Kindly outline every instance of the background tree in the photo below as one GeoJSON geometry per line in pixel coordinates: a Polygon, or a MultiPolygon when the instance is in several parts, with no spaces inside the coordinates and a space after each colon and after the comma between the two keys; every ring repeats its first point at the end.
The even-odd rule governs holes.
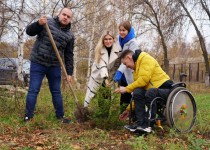
{"type": "Polygon", "coordinates": [[[204,38],[202,34],[197,25],[192,16],[188,10],[186,6],[186,1],[180,0],[179,1],[179,2],[186,13],[187,16],[190,20],[193,25],[197,35],[200,43],[201,49],[202,50],[205,64],[206,72],[206,81],[205,81],[208,86],[209,86],[210,80],[210,69],[209,64],[208,55],[205,42],[204,38]]]}
{"type": "Polygon", "coordinates": [[[19,67],[18,68],[18,77],[20,81],[24,81],[23,76],[23,44],[24,46],[23,39],[23,33],[24,35],[23,31],[24,29],[23,25],[23,21],[24,15],[23,17],[23,12],[25,1],[26,0],[22,0],[22,3],[21,1],[18,11],[19,9],[18,16],[18,63],[19,67]]]}
{"type": "MultiPolygon", "coordinates": [[[[57,15],[62,7],[66,6],[72,9],[73,13],[73,17],[71,29],[75,36],[75,47],[74,52],[75,56],[74,61],[75,66],[74,75],[78,82],[85,83],[90,71],[90,66],[92,65],[95,47],[103,31],[107,29],[112,30],[118,37],[118,26],[121,21],[128,20],[131,22],[134,27],[141,49],[148,52],[154,56],[167,71],[170,60],[176,57],[183,57],[183,59],[188,59],[184,56],[197,57],[202,51],[202,55],[206,55],[206,64],[208,60],[208,54],[203,52],[197,43],[201,43],[199,38],[189,39],[188,34],[192,37],[191,20],[183,16],[187,14],[180,2],[181,1],[187,9],[198,28],[202,36],[206,46],[210,44],[207,42],[210,36],[208,30],[210,21],[209,16],[209,11],[210,1],[200,0],[183,1],[179,0],[132,0],[128,1],[124,0],[53,0],[38,0],[34,1],[16,0],[0,0],[0,52],[3,52],[9,57],[18,57],[18,50],[23,58],[29,58],[33,43],[36,37],[30,37],[25,34],[25,30],[28,24],[38,20],[41,15],[45,14],[49,17],[53,17],[57,15]],[[23,48],[20,46],[23,41],[23,48]],[[21,49],[23,49],[23,56],[21,50],[21,49]],[[193,49],[192,45],[196,46],[193,49]],[[22,26],[20,20],[22,20],[22,26]]],[[[0,53],[0,57],[6,57],[1,54],[0,53]]]]}
{"type": "Polygon", "coordinates": [[[1,41],[3,36],[6,34],[7,34],[9,29],[7,25],[8,25],[9,20],[12,18],[13,14],[10,10],[5,4],[6,1],[2,0],[1,2],[0,0],[0,41],[1,41]]]}
{"type": "Polygon", "coordinates": [[[202,0],[200,0],[200,3],[203,9],[206,13],[209,19],[210,22],[210,11],[209,7],[210,5],[210,1],[202,0]]]}
{"type": "Polygon", "coordinates": [[[164,59],[163,57],[164,63],[164,68],[167,73],[169,69],[168,50],[167,45],[169,40],[171,39],[175,29],[178,25],[180,19],[181,21],[182,16],[183,15],[179,13],[179,8],[176,4],[166,0],[158,0],[160,1],[154,0],[150,0],[152,1],[146,0],[137,0],[135,6],[134,13],[138,18],[139,19],[144,21],[144,26],[146,31],[142,31],[145,32],[151,31],[153,37],[159,37],[160,40],[164,54],[163,52],[164,59]],[[156,32],[156,33],[153,32],[157,31],[156,32]]]}

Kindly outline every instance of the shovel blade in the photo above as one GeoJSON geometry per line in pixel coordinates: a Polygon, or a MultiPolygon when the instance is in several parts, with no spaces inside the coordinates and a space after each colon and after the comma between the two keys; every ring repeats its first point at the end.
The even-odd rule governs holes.
{"type": "Polygon", "coordinates": [[[89,120],[89,112],[87,107],[82,107],[78,108],[78,109],[74,111],[74,116],[75,114],[76,120],[80,123],[82,123],[89,120]]]}

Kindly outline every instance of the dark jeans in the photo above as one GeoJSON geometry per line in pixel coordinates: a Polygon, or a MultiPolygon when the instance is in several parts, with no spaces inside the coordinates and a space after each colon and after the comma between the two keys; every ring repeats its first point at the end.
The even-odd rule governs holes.
{"type": "MultiPolygon", "coordinates": [[[[142,88],[138,88],[133,91],[133,98],[135,106],[135,110],[136,118],[138,125],[142,126],[143,125],[147,124],[148,122],[147,118],[148,116],[147,112],[145,110],[145,106],[150,107],[150,104],[153,99],[157,97],[160,97],[164,99],[168,99],[167,98],[170,92],[170,88],[166,89],[150,88],[152,89],[146,90],[142,88]]],[[[151,119],[154,119],[156,114],[157,109],[156,102],[154,102],[152,106],[151,119]]]]}
{"type": "Polygon", "coordinates": [[[32,118],[33,116],[38,94],[39,93],[43,78],[46,76],[48,80],[49,87],[51,92],[53,104],[55,109],[56,117],[58,118],[62,118],[64,115],[62,98],[60,86],[61,82],[61,70],[60,66],[52,67],[48,67],[35,63],[31,62],[30,73],[30,83],[28,92],[26,100],[26,107],[25,112],[27,117],[32,118]]]}

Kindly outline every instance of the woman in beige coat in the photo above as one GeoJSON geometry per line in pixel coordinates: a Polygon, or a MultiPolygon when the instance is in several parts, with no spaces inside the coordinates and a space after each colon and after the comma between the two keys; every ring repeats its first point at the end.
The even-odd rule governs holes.
{"type": "Polygon", "coordinates": [[[84,102],[84,107],[88,107],[89,104],[92,98],[94,97],[100,86],[104,81],[105,85],[106,86],[110,86],[109,80],[107,79],[112,79],[114,74],[119,66],[120,64],[121,63],[117,61],[117,59],[121,50],[121,48],[120,46],[114,37],[114,35],[109,31],[105,31],[102,35],[98,42],[98,43],[95,49],[95,59],[91,69],[91,76],[90,76],[87,88],[87,90],[84,102]]]}

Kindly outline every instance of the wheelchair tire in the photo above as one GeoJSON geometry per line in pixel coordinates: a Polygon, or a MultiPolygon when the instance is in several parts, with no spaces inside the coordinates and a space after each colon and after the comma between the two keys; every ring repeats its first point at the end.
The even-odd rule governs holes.
{"type": "Polygon", "coordinates": [[[196,105],[194,97],[192,95],[186,88],[182,87],[178,87],[174,89],[173,89],[169,95],[167,100],[166,107],[166,117],[168,124],[170,128],[175,128],[175,130],[181,133],[186,133],[190,132],[195,123],[196,117],[196,105]]]}

